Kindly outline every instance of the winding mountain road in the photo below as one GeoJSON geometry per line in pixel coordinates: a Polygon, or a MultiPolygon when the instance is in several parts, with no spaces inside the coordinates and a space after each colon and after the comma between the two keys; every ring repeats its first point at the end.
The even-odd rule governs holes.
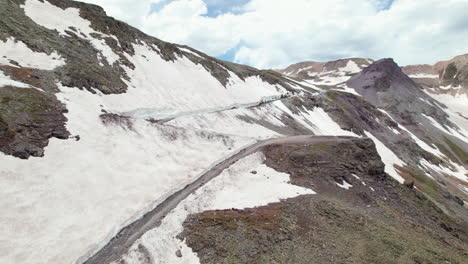
{"type": "Polygon", "coordinates": [[[220,175],[222,171],[226,169],[240,159],[256,152],[262,148],[269,145],[284,144],[312,144],[330,141],[337,141],[349,139],[351,137],[319,136],[304,135],[300,136],[293,136],[263,140],[249,146],[228,157],[208,170],[197,179],[172,195],[138,220],[125,227],[105,246],[94,255],[84,262],[86,264],[106,264],[114,261],[118,261],[139,238],[148,231],[160,225],[165,216],[172,210],[182,201],[212,179],[220,175]]]}

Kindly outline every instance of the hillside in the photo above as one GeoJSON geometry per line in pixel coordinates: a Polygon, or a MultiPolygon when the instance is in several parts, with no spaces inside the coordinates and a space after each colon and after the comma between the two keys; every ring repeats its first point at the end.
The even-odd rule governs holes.
{"type": "Polygon", "coordinates": [[[161,41],[109,16],[98,6],[65,0],[0,0],[0,186],[1,226],[0,263],[310,263],[311,258],[320,263],[373,263],[384,260],[390,263],[463,263],[468,249],[468,134],[465,107],[458,116],[415,78],[409,78],[393,60],[345,59],[327,63],[307,63],[295,65],[283,71],[261,70],[216,59],[189,47],[161,41]]]}

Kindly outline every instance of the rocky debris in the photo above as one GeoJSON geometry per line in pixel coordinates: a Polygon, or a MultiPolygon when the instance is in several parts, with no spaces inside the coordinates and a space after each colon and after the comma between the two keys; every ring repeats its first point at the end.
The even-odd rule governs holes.
{"type": "Polygon", "coordinates": [[[64,106],[53,95],[49,95],[36,89],[30,89],[11,87],[3,87],[0,91],[0,151],[19,158],[26,159],[31,156],[40,157],[44,155],[44,148],[48,145],[49,139],[53,137],[61,139],[67,139],[70,135],[64,126],[67,120],[63,113],[67,112],[64,106]]]}
{"type": "Polygon", "coordinates": [[[300,186],[312,188],[318,194],[301,196],[265,206],[242,210],[224,210],[208,211],[189,216],[184,223],[184,231],[181,236],[198,255],[201,263],[312,263],[397,263],[463,263],[466,256],[468,238],[465,227],[448,217],[423,195],[419,191],[407,188],[397,183],[383,172],[383,166],[370,139],[351,139],[346,141],[321,143],[308,145],[269,146],[263,150],[266,157],[266,164],[276,170],[290,174],[292,183],[300,186]],[[348,182],[352,187],[344,189],[337,185],[337,179],[348,182]]]}
{"type": "Polygon", "coordinates": [[[104,113],[99,116],[103,124],[108,126],[111,125],[116,125],[120,126],[125,129],[133,131],[134,130],[133,125],[132,119],[129,117],[120,115],[113,113],[104,113]]]}

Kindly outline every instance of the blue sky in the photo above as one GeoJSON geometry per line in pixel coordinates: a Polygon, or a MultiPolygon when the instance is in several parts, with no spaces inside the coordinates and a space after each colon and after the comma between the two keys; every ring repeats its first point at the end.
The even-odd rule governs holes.
{"type": "Polygon", "coordinates": [[[468,17],[465,12],[468,8],[468,0],[282,0],[90,0],[85,1],[102,5],[109,14],[130,24],[151,35],[170,42],[187,45],[217,58],[262,68],[281,68],[293,63],[310,60],[319,61],[333,60],[345,57],[362,57],[376,59],[392,56],[400,65],[431,63],[468,52],[468,17]]]}

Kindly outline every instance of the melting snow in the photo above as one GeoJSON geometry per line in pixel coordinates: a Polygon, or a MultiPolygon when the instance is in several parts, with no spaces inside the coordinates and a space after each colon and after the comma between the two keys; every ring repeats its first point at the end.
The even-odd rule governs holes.
{"type": "Polygon", "coordinates": [[[457,178],[466,182],[468,182],[468,175],[467,177],[468,171],[464,167],[457,164],[453,162],[451,162],[452,167],[453,166],[454,170],[452,170],[446,167],[439,165],[435,165],[424,159],[423,158],[420,162],[420,163],[423,167],[437,171],[437,172],[453,176],[457,178]]]}
{"type": "Polygon", "coordinates": [[[0,263],[71,263],[88,252],[95,250],[107,242],[120,228],[138,218],[166,197],[193,180],[219,159],[246,145],[255,142],[250,139],[231,136],[225,136],[167,126],[157,126],[141,120],[132,120],[132,127],[108,126],[103,125],[99,117],[102,105],[106,106],[107,96],[94,94],[74,88],[61,88],[62,92],[57,94],[58,98],[67,105],[69,111],[67,127],[71,133],[81,137],[80,141],[51,139],[44,157],[24,160],[0,154],[0,185],[9,187],[0,189],[0,207],[3,212],[0,216],[0,226],[9,226],[0,230],[0,237],[9,243],[0,243],[0,263]]]}
{"type": "Polygon", "coordinates": [[[9,76],[6,76],[0,69],[0,87],[8,86],[12,86],[22,88],[31,88],[31,86],[17,81],[12,80],[9,76]]]}
{"type": "Polygon", "coordinates": [[[119,56],[115,54],[113,50],[107,45],[103,39],[98,39],[91,36],[92,33],[98,34],[102,37],[111,37],[111,36],[97,32],[91,28],[91,22],[85,19],[80,16],[80,9],[76,8],[70,8],[62,9],[46,1],[42,2],[35,0],[26,0],[25,4],[22,6],[25,11],[26,15],[30,17],[34,22],[42,26],[51,30],[57,30],[61,36],[69,35],[65,31],[74,31],[70,28],[72,27],[79,31],[78,36],[84,37],[80,34],[84,34],[94,47],[101,52],[100,59],[102,59],[101,56],[105,57],[110,65],[111,65],[119,59],[119,56]]]}
{"type": "Polygon", "coordinates": [[[343,180],[343,184],[341,184],[337,182],[335,182],[339,187],[347,190],[351,187],[353,186],[345,180],[343,180]]]}
{"type": "Polygon", "coordinates": [[[413,78],[439,78],[439,75],[431,74],[420,73],[416,74],[408,75],[408,77],[413,78]]]}
{"type": "Polygon", "coordinates": [[[202,59],[204,59],[203,57],[196,53],[186,48],[179,47],[180,50],[184,52],[189,53],[193,55],[202,59]]]}
{"type": "Polygon", "coordinates": [[[347,63],[347,65],[345,67],[337,69],[340,71],[350,73],[359,73],[362,69],[353,61],[349,60],[347,63]]]}
{"type": "Polygon", "coordinates": [[[468,137],[464,135],[452,128],[448,126],[445,127],[443,126],[433,118],[429,116],[422,114],[422,116],[423,116],[429,120],[435,127],[444,132],[448,134],[458,138],[464,141],[468,141],[468,137]]]}
{"type": "Polygon", "coordinates": [[[135,69],[125,69],[131,81],[127,82],[129,88],[125,96],[115,95],[109,95],[108,103],[110,110],[126,112],[141,108],[148,108],[171,109],[176,112],[195,111],[201,109],[223,107],[229,105],[249,103],[253,101],[259,101],[266,96],[278,96],[284,92],[275,86],[264,82],[257,76],[248,78],[244,81],[238,78],[235,74],[231,74],[230,83],[225,87],[201,65],[194,63],[185,57],[181,57],[175,61],[165,61],[147,45],[134,45],[135,56],[125,55],[135,65],[135,69]]]}
{"type": "Polygon", "coordinates": [[[365,131],[366,136],[372,139],[376,145],[377,150],[381,158],[385,165],[385,172],[395,179],[396,180],[401,183],[404,183],[404,178],[401,177],[396,170],[395,171],[394,165],[405,166],[403,165],[407,165],[402,161],[388,148],[385,145],[369,132],[365,131]]]}
{"type": "Polygon", "coordinates": [[[17,62],[21,67],[25,67],[34,68],[45,70],[52,70],[57,67],[65,65],[64,59],[55,51],[49,55],[45,53],[36,52],[27,47],[26,44],[20,41],[17,41],[13,38],[9,38],[4,42],[0,40],[0,64],[3,64],[12,66],[17,67],[17,65],[11,63],[10,60],[17,62]]]}
{"type": "Polygon", "coordinates": [[[217,177],[206,184],[200,189],[179,204],[171,213],[166,216],[159,227],[149,231],[131,247],[128,255],[124,258],[127,263],[132,264],[142,263],[137,245],[141,244],[148,249],[153,259],[158,259],[157,263],[186,264],[193,264],[200,263],[198,257],[185,243],[176,237],[183,229],[182,224],[188,215],[210,210],[241,209],[265,205],[285,199],[305,194],[315,194],[312,190],[289,184],[289,175],[275,171],[263,164],[264,156],[260,153],[255,153],[240,160],[225,170],[217,177]],[[183,257],[177,257],[175,253],[179,249],[183,257]],[[256,175],[249,172],[253,170],[257,171],[256,175]]]}

